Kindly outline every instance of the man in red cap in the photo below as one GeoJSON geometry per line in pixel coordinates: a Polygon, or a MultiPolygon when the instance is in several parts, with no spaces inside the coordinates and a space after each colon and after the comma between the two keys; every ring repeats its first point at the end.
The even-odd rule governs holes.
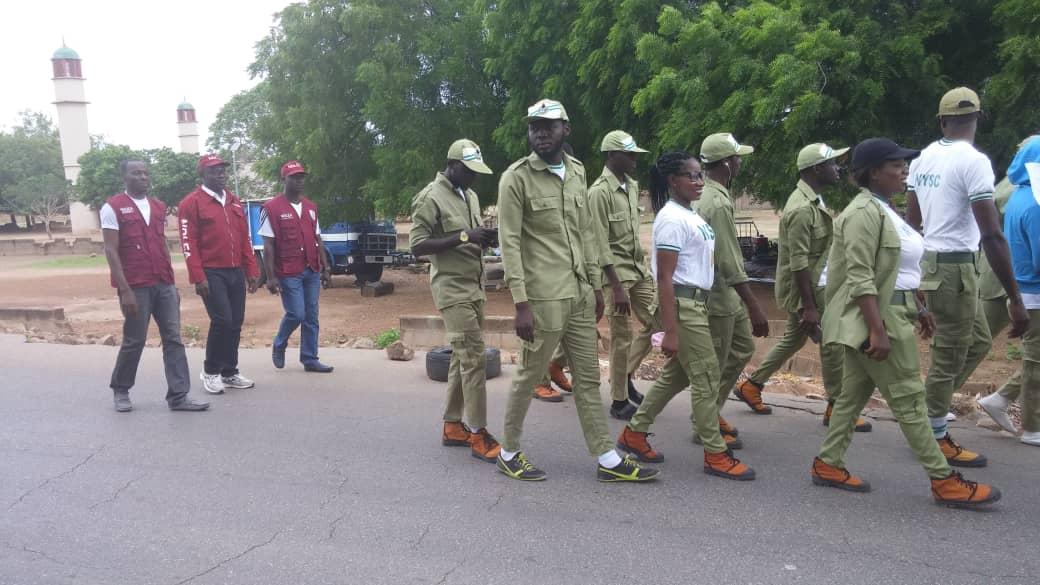
{"type": "Polygon", "coordinates": [[[264,204],[261,211],[258,233],[263,237],[264,247],[263,261],[268,275],[267,288],[273,294],[280,293],[285,312],[272,346],[272,359],[275,367],[281,369],[285,364],[285,353],[289,338],[297,328],[301,327],[300,360],[307,372],[330,373],[334,367],[321,363],[318,358],[319,323],[318,319],[320,283],[323,272],[327,278],[328,267],[315,204],[302,195],[307,174],[302,164],[294,160],[285,163],[281,168],[281,176],[284,182],[284,192],[264,204]]]}
{"type": "Polygon", "coordinates": [[[236,196],[226,189],[228,163],[215,154],[206,154],[199,159],[198,167],[203,183],[183,199],[178,206],[181,242],[190,282],[195,285],[196,293],[202,297],[211,321],[207,341],[204,371],[200,374],[206,391],[212,394],[222,394],[226,388],[251,388],[256,384],[238,372],[238,350],[244,316],[246,291],[253,293],[258,288],[259,272],[253,253],[244,207],[236,196]]]}

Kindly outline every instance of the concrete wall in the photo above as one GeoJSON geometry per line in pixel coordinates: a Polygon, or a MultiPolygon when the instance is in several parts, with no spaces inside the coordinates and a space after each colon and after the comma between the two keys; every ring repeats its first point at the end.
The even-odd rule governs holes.
{"type": "MultiPolygon", "coordinates": [[[[448,345],[445,336],[445,330],[443,321],[440,315],[404,315],[400,317],[399,326],[404,343],[415,349],[430,349],[436,347],[448,345]]],[[[510,317],[496,316],[489,316],[485,319],[484,332],[484,341],[487,346],[507,350],[519,350],[520,342],[515,333],[514,319],[510,317]]]]}
{"type": "MultiPolygon", "coordinates": [[[[104,243],[100,238],[82,237],[59,238],[53,240],[22,238],[0,239],[0,256],[56,256],[73,255],[104,254],[104,243]]],[[[174,238],[167,238],[167,245],[172,255],[181,252],[180,242],[174,238]]]]}
{"type": "Polygon", "coordinates": [[[95,233],[100,230],[100,226],[98,212],[92,209],[88,205],[77,201],[70,203],[69,217],[73,234],[78,235],[83,235],[95,233]]]}

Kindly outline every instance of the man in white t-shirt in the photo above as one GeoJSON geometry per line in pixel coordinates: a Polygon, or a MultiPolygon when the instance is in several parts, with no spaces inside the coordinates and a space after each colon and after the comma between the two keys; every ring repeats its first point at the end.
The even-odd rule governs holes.
{"type": "Polygon", "coordinates": [[[925,252],[922,264],[921,289],[937,323],[937,329],[931,343],[931,362],[926,382],[928,414],[934,435],[950,465],[968,467],[986,466],[986,457],[961,448],[948,434],[946,418],[954,392],[962,385],[989,351],[992,342],[978,295],[978,271],[976,260],[980,243],[994,272],[1008,294],[1012,324],[1011,337],[1021,336],[1030,322],[1011,270],[1009,249],[1002,232],[993,198],[994,174],[989,159],[973,146],[981,109],[979,97],[971,89],[960,87],[949,91],[941,98],[938,115],[943,138],[929,145],[909,167],[907,222],[923,232],[925,252]]]}

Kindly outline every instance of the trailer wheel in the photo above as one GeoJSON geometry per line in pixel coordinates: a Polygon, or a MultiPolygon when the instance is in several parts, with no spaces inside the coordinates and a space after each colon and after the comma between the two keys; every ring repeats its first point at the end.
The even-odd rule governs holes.
{"type": "MultiPolygon", "coordinates": [[[[447,382],[452,352],[452,348],[448,346],[435,348],[429,351],[426,356],[426,369],[428,377],[433,381],[447,382]]],[[[501,355],[499,349],[488,346],[485,350],[486,368],[486,379],[492,379],[501,375],[501,355]]]]}

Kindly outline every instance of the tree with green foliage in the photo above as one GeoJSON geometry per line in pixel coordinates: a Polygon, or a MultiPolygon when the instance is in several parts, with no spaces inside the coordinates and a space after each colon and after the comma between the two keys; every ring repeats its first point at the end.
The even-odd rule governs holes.
{"type": "Polygon", "coordinates": [[[66,209],[68,190],[63,168],[58,133],[50,119],[42,113],[22,112],[22,123],[9,133],[0,133],[0,205],[12,212],[41,217],[45,223],[47,234],[51,237],[50,223],[66,209]]]}
{"type": "Polygon", "coordinates": [[[1001,70],[990,79],[983,95],[983,109],[993,112],[993,132],[988,141],[997,164],[997,176],[1002,175],[1013,157],[1019,142],[1029,135],[1040,133],[1040,21],[1037,2],[1033,0],[1004,0],[997,4],[994,16],[1004,30],[1003,40],[999,45],[999,54],[1003,62],[1001,70]]]}
{"type": "Polygon", "coordinates": [[[80,157],[80,173],[74,190],[79,200],[98,210],[110,196],[124,191],[124,184],[119,170],[120,162],[126,160],[142,160],[148,162],[152,186],[150,194],[167,205],[170,213],[175,213],[179,201],[199,184],[197,169],[197,156],[193,154],[177,153],[168,148],[141,150],[134,150],[124,145],[104,145],[99,148],[94,148],[80,157]]]}

